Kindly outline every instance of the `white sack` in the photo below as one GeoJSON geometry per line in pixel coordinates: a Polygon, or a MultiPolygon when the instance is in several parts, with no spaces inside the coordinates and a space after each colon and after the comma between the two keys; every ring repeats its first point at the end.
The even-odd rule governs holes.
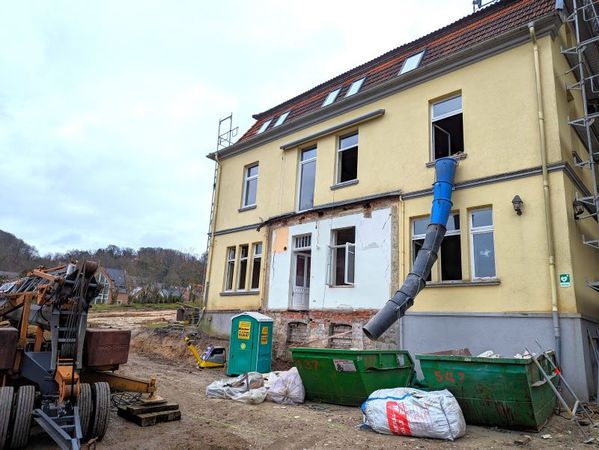
{"type": "Polygon", "coordinates": [[[249,373],[241,375],[233,379],[232,378],[217,380],[208,385],[206,389],[206,394],[208,398],[215,398],[230,399],[241,402],[251,404],[255,404],[262,403],[266,398],[267,390],[263,385],[263,375],[257,372],[249,372],[249,373]]]}
{"type": "Polygon", "coordinates": [[[292,367],[290,370],[281,372],[274,372],[269,375],[268,389],[267,396],[267,400],[282,404],[293,405],[303,403],[305,398],[305,392],[301,378],[296,368],[292,367]]]}
{"type": "Polygon", "coordinates": [[[454,396],[447,390],[427,392],[411,388],[396,388],[394,389],[383,389],[373,392],[361,406],[364,417],[364,423],[379,433],[443,439],[452,441],[464,435],[466,430],[466,424],[461,409],[454,396]]]}

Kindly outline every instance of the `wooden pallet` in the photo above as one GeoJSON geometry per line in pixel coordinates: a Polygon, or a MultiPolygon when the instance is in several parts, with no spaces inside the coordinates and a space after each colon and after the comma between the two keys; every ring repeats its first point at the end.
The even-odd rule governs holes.
{"type": "Polygon", "coordinates": [[[178,404],[165,402],[161,404],[145,404],[141,403],[118,407],[118,415],[143,427],[152,426],[160,422],[168,422],[182,419],[178,404]]]}

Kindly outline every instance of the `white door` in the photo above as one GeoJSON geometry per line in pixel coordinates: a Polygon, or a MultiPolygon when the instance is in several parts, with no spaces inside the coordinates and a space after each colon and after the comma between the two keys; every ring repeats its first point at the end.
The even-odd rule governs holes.
{"type": "Polygon", "coordinates": [[[294,252],[294,272],[292,278],[292,292],[290,305],[290,309],[299,311],[308,310],[309,304],[310,273],[311,269],[311,254],[306,252],[294,252]]]}

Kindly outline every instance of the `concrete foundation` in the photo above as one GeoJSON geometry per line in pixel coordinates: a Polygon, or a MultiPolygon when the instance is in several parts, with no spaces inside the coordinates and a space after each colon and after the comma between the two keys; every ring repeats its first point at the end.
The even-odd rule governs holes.
{"type": "Polygon", "coordinates": [[[200,329],[205,333],[211,336],[227,339],[230,337],[231,321],[232,317],[241,313],[243,311],[206,311],[202,319],[200,325],[200,329]]]}
{"type": "MultiPolygon", "coordinates": [[[[401,321],[402,347],[414,354],[468,347],[474,356],[488,349],[507,357],[524,352],[526,346],[533,352],[540,351],[536,341],[540,343],[544,349],[553,349],[555,344],[551,314],[461,314],[408,313],[401,321]]],[[[564,376],[581,400],[587,401],[596,395],[596,363],[589,347],[588,330],[595,336],[599,336],[599,324],[585,319],[577,315],[567,315],[560,318],[561,334],[561,364],[564,376]]]]}

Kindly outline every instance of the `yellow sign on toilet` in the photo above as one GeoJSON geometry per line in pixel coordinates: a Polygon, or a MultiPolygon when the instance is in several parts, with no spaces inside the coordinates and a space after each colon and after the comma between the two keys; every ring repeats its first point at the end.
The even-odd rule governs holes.
{"type": "Polygon", "coordinates": [[[238,339],[243,340],[250,340],[251,322],[247,321],[246,321],[240,321],[238,327],[238,339]]]}

